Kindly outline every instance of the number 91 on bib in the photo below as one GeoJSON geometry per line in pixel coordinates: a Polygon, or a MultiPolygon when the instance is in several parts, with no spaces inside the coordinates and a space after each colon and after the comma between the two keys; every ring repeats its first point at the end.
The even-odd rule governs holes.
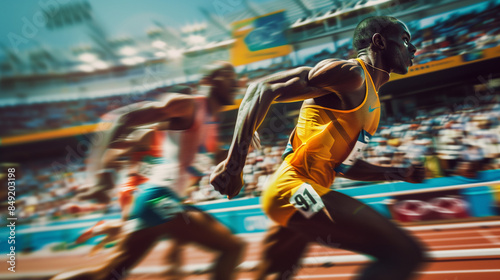
{"type": "Polygon", "coordinates": [[[299,188],[292,196],[289,202],[307,218],[311,217],[316,213],[320,211],[324,206],[324,205],[320,197],[311,185],[307,183],[303,183],[299,188]]]}

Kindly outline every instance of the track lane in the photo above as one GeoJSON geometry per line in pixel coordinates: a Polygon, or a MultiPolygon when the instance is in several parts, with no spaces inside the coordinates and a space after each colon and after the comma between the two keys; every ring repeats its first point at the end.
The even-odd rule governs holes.
{"type": "MultiPolygon", "coordinates": [[[[418,227],[408,227],[410,233],[423,242],[431,253],[438,253],[444,250],[463,250],[500,248],[500,225],[488,226],[474,226],[470,228],[464,227],[440,229],[441,224],[435,226],[438,230],[426,229],[414,230],[418,227]]],[[[462,280],[473,279],[500,279],[500,254],[492,256],[469,256],[464,258],[444,257],[428,262],[418,279],[426,280],[443,279],[458,279],[462,280]],[[482,278],[472,278],[478,275],[482,278]]],[[[354,253],[338,249],[333,249],[314,244],[308,248],[306,256],[307,263],[300,271],[298,279],[350,279],[365,261],[354,253]],[[341,259],[353,258],[357,260],[350,263],[334,263],[332,267],[321,267],[323,259],[333,258],[341,259]]],[[[42,255],[36,254],[19,256],[18,271],[32,275],[46,276],[61,271],[88,265],[99,265],[109,254],[110,249],[92,257],[88,256],[83,249],[78,253],[54,254],[42,255]]],[[[164,259],[165,254],[171,243],[167,241],[161,241],[135,269],[131,279],[155,279],[166,268],[164,259]]],[[[210,264],[215,255],[194,246],[190,245],[183,249],[185,257],[185,267],[191,270],[203,270],[203,264],[210,264]]],[[[244,259],[246,264],[251,266],[258,262],[262,247],[260,243],[265,234],[241,235],[248,243],[244,259]]],[[[251,279],[252,273],[244,270],[239,273],[238,279],[251,279]]],[[[208,275],[204,273],[200,275],[190,275],[187,279],[208,279],[208,275]]],[[[4,278],[4,274],[0,274],[0,278],[4,278]]]]}

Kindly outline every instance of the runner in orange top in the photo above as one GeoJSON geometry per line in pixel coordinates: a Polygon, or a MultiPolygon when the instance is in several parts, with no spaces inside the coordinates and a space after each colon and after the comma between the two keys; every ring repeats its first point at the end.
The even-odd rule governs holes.
{"type": "Polygon", "coordinates": [[[219,164],[211,177],[211,182],[215,189],[231,198],[238,194],[242,185],[242,172],[252,135],[261,123],[273,102],[290,102],[304,100],[295,130],[291,134],[282,165],[268,182],[262,198],[263,210],[277,225],[270,230],[265,240],[265,250],[255,279],[264,279],[272,273],[278,273],[277,279],[290,279],[298,267],[298,262],[309,241],[318,242],[329,247],[338,247],[368,255],[374,259],[360,274],[358,279],[409,279],[419,267],[423,258],[423,251],[420,245],[409,235],[390,221],[362,202],[330,189],[335,177],[339,175],[352,179],[369,181],[400,180],[417,183],[423,181],[424,173],[423,167],[410,167],[403,169],[375,166],[357,158],[377,129],[380,116],[380,103],[377,93],[380,87],[388,81],[391,73],[406,74],[417,49],[410,43],[411,35],[405,24],[393,17],[378,16],[365,19],[355,28],[353,44],[358,53],[358,59],[346,60],[330,59],[322,61],[312,68],[302,67],[273,75],[250,85],[240,107],[236,123],[234,137],[227,158],[219,164]]]}

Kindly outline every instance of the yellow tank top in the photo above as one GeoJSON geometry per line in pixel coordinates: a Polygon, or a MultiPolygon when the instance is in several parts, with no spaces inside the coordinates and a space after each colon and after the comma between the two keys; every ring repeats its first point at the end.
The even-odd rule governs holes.
{"type": "Polygon", "coordinates": [[[365,97],[362,103],[356,108],[349,110],[337,110],[315,105],[304,105],[301,109],[297,125],[290,138],[289,147],[294,151],[286,159],[301,175],[309,178],[325,188],[329,188],[333,182],[336,174],[334,169],[344,161],[354,147],[362,130],[372,135],[376,132],[379,123],[380,113],[380,102],[373,81],[362,60],[357,59],[364,69],[366,90],[365,97]]]}

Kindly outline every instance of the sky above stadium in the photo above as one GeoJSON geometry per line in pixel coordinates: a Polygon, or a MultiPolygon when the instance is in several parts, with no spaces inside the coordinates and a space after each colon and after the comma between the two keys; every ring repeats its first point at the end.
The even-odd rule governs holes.
{"type": "MultiPolygon", "coordinates": [[[[89,0],[95,19],[104,30],[111,38],[125,36],[132,37],[145,36],[146,30],[154,25],[152,21],[156,21],[166,26],[179,28],[188,24],[204,22],[206,18],[200,10],[202,8],[215,15],[221,15],[245,9],[244,0],[143,0],[139,1],[131,0],[108,0],[104,1],[94,0],[89,0]]],[[[80,32],[81,26],[68,27],[63,30],[49,30],[40,25],[36,25],[37,16],[39,12],[48,9],[57,9],[61,4],[71,2],[68,0],[26,0],[22,1],[0,1],[0,43],[9,48],[16,47],[21,50],[40,45],[56,47],[66,47],[87,43],[88,35],[84,32],[80,32]],[[30,23],[34,27],[29,30],[30,23]]],[[[252,0],[252,3],[257,4],[271,0],[252,0]]]]}

